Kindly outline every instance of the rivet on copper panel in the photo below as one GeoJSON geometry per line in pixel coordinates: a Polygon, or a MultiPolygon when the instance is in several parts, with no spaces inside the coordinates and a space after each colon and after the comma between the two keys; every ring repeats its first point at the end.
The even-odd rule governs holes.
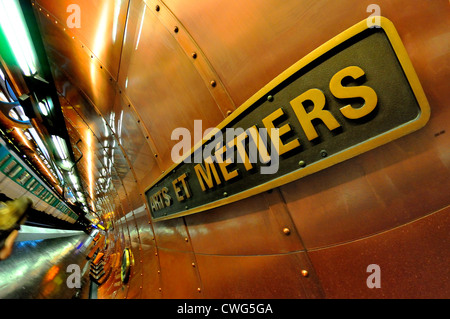
{"type": "Polygon", "coordinates": [[[284,229],[283,227],[283,232],[285,235],[289,235],[290,233],[290,229],[286,227],[284,229]]]}
{"type": "Polygon", "coordinates": [[[201,288],[197,288],[197,290],[200,294],[201,291],[201,288]]]}
{"type": "Polygon", "coordinates": [[[175,26],[174,28],[174,32],[177,33],[178,33],[179,29],[178,26],[175,26]]]}
{"type": "Polygon", "coordinates": [[[192,53],[192,58],[195,59],[197,58],[197,53],[195,52],[192,53]]]}
{"type": "Polygon", "coordinates": [[[216,85],[216,81],[212,80],[210,83],[212,87],[216,87],[217,83],[216,85]]]}
{"type": "Polygon", "coordinates": [[[303,277],[308,277],[309,274],[307,270],[302,270],[301,273],[303,277]]]}
{"type": "Polygon", "coordinates": [[[155,9],[158,13],[160,10],[160,6],[158,5],[156,5],[155,9]]]}
{"type": "Polygon", "coordinates": [[[190,264],[193,266],[191,267],[195,267],[195,263],[190,264]]]}
{"type": "Polygon", "coordinates": [[[233,112],[234,111],[228,110],[227,112],[227,116],[230,116],[233,112]]]}
{"type": "Polygon", "coordinates": [[[188,242],[188,238],[186,237],[185,236],[185,241],[188,242]]]}

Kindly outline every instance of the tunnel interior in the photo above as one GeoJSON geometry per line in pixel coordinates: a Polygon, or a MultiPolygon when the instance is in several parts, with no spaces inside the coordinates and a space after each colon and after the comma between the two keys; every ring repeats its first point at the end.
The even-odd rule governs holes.
{"type": "MultiPolygon", "coordinates": [[[[450,176],[449,97],[447,93],[449,33],[446,1],[376,1],[383,17],[378,28],[368,25],[370,1],[283,1],[157,0],[0,0],[0,202],[8,203],[25,196],[34,202],[20,228],[9,258],[0,261],[0,299],[138,299],[265,298],[278,299],[345,298],[449,298],[448,264],[450,176]],[[280,133],[277,151],[284,150],[278,175],[261,175],[246,166],[208,166],[208,162],[188,163],[179,160],[210,142],[209,128],[265,127],[275,126],[280,133]],[[371,264],[382,270],[382,288],[368,286],[371,264]],[[355,69],[364,72],[360,77],[347,75],[333,86],[332,78],[355,69]],[[357,96],[338,96],[352,86],[362,89],[357,96]],[[374,99],[369,90],[377,96],[372,109],[360,115],[374,99]],[[187,148],[180,149],[181,136],[186,137],[187,148]]],[[[266,163],[263,150],[247,129],[245,139],[247,149],[231,146],[249,155],[252,137],[259,153],[258,169],[266,163]]],[[[216,144],[214,155],[235,139],[216,144]]]]}

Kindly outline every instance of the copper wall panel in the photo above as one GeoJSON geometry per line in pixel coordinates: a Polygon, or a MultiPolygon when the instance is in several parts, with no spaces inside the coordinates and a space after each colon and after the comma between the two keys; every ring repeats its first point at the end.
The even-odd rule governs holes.
{"type": "Polygon", "coordinates": [[[114,131],[118,145],[123,148],[123,153],[126,154],[128,160],[138,180],[140,187],[143,188],[159,176],[160,170],[158,166],[153,153],[148,143],[139,126],[140,120],[136,116],[129,103],[120,95],[121,98],[116,102],[113,113],[114,123],[110,123],[111,126],[115,128],[114,131]],[[129,143],[129,141],[133,141],[133,143],[129,143]]]}
{"type": "Polygon", "coordinates": [[[301,272],[304,268],[301,262],[303,253],[290,254],[259,256],[213,256],[200,254],[196,255],[199,270],[203,285],[203,298],[228,299],[250,298],[261,299],[268,298],[272,299],[295,298],[318,298],[322,296],[321,290],[316,289],[304,289],[310,284],[306,282],[316,280],[314,272],[308,277],[302,276],[301,272]]]}
{"type": "Polygon", "coordinates": [[[448,207],[432,215],[381,234],[350,243],[328,248],[310,251],[309,255],[320,279],[327,298],[447,298],[450,290],[450,280],[448,266],[450,261],[449,242],[450,209],[448,207]],[[367,272],[367,267],[372,264],[380,265],[380,278],[381,288],[368,288],[366,281],[373,271],[367,272]]]}
{"type": "MultiPolygon", "coordinates": [[[[96,108],[97,112],[101,112],[104,114],[108,114],[113,105],[115,93],[112,78],[99,62],[77,38],[73,39],[66,29],[65,32],[60,25],[54,23],[45,15],[39,10],[37,14],[41,23],[41,32],[45,35],[44,40],[46,44],[46,50],[50,60],[60,68],[65,76],[75,87],[82,91],[86,98],[94,105],[90,106],[96,108]]],[[[57,77],[54,81],[58,81],[57,77]]]]}
{"type": "Polygon", "coordinates": [[[135,299],[140,298],[141,293],[143,288],[143,260],[142,249],[141,245],[138,231],[133,212],[130,217],[126,219],[130,235],[131,244],[129,248],[131,249],[133,256],[133,263],[130,272],[130,278],[126,285],[130,287],[127,294],[127,298],[131,299],[135,299]]]}
{"type": "Polygon", "coordinates": [[[298,235],[281,198],[277,190],[272,193],[262,194],[234,203],[208,211],[185,217],[193,247],[196,253],[224,255],[253,255],[285,253],[304,249],[299,239],[298,235]],[[285,228],[289,229],[289,235],[284,232],[285,228]]]}
{"type": "Polygon", "coordinates": [[[155,144],[160,168],[164,170],[173,164],[171,157],[171,148],[179,141],[171,141],[171,135],[173,130],[180,127],[194,132],[194,119],[203,119],[203,130],[216,125],[223,120],[223,116],[214,101],[197,71],[171,34],[159,21],[151,10],[144,10],[145,4],[141,3],[136,8],[132,1],[130,9],[132,14],[140,19],[144,18],[139,38],[139,29],[128,28],[124,45],[121,68],[125,68],[128,81],[124,92],[132,103],[155,144]]]}
{"type": "Polygon", "coordinates": [[[141,298],[146,299],[158,299],[162,298],[161,269],[159,263],[159,259],[157,255],[155,255],[156,251],[155,246],[144,245],[142,250],[143,278],[144,283],[142,291],[141,298]]]}
{"type": "MultiPolygon", "coordinates": [[[[244,5],[238,1],[209,1],[205,3],[200,0],[190,1],[188,6],[183,0],[169,0],[165,3],[179,19],[204,52],[224,83],[237,106],[241,104],[281,72],[304,56],[349,27],[366,18],[372,13],[367,13],[367,7],[374,2],[369,0],[359,1],[346,0],[340,1],[330,1],[326,0],[314,1],[303,0],[277,1],[258,0],[244,5]]],[[[402,36],[406,38],[409,51],[415,67],[422,65],[445,63],[443,55],[434,57],[436,53],[442,52],[442,47],[438,44],[439,38],[448,40],[448,36],[444,13],[448,4],[445,0],[441,1],[425,2],[417,0],[407,2],[383,0],[375,3],[380,6],[382,15],[392,20],[402,36]],[[414,51],[420,50],[422,55],[416,55],[414,51]],[[433,45],[428,47],[424,41],[433,45]],[[430,26],[423,29],[423,25],[430,26]],[[426,60],[420,57],[427,56],[426,60]],[[433,58],[429,59],[430,53],[433,58]]],[[[422,74],[418,68],[419,78],[422,74]]]]}
{"type": "Polygon", "coordinates": [[[186,252],[192,251],[191,245],[187,231],[186,227],[182,218],[178,218],[176,219],[154,223],[152,225],[154,231],[155,237],[156,242],[159,248],[162,248],[186,252]]]}
{"type": "MultiPolygon", "coordinates": [[[[450,197],[450,173],[448,169],[448,160],[442,162],[435,148],[413,154],[410,145],[419,141],[416,151],[428,143],[413,135],[384,146],[376,152],[370,152],[359,157],[285,186],[281,188],[294,221],[304,240],[306,247],[310,249],[352,240],[389,229],[405,223],[446,206],[450,197]]],[[[430,133],[427,138],[434,138],[430,133]]],[[[447,138],[442,135],[442,140],[447,138]]]]}

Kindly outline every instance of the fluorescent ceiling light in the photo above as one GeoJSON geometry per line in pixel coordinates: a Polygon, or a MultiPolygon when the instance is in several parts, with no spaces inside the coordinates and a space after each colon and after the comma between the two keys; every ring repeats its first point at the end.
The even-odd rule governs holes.
{"type": "Polygon", "coordinates": [[[19,2],[16,0],[0,0],[0,25],[18,64],[25,76],[30,76],[37,73],[36,63],[37,59],[34,49],[19,2]]]}
{"type": "Polygon", "coordinates": [[[39,107],[40,110],[43,115],[48,116],[48,115],[53,107],[53,103],[51,99],[43,99],[42,101],[38,103],[39,107]]]}
{"type": "Polygon", "coordinates": [[[29,128],[28,130],[32,136],[34,140],[40,149],[47,159],[49,159],[49,155],[45,146],[40,138],[38,134],[34,128],[29,128]]]}
{"type": "Polygon", "coordinates": [[[68,174],[71,181],[75,189],[75,191],[79,190],[79,186],[78,181],[75,175],[70,172],[68,173],[70,174],[68,174]]]}
{"type": "Polygon", "coordinates": [[[65,160],[69,157],[68,153],[68,149],[66,144],[64,140],[58,136],[52,135],[51,137],[54,145],[57,150],[59,156],[61,160],[65,160]]]}
{"type": "Polygon", "coordinates": [[[49,113],[46,105],[45,102],[40,102],[38,103],[39,107],[40,110],[43,115],[48,116],[49,113]]]}

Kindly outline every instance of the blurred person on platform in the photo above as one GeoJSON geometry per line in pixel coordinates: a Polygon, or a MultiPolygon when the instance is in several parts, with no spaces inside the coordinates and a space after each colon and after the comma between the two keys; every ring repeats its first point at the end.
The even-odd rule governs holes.
{"type": "Polygon", "coordinates": [[[20,227],[26,220],[29,209],[33,204],[31,199],[27,197],[21,197],[14,200],[7,198],[4,194],[0,194],[0,260],[6,259],[11,255],[15,241],[19,233],[20,227]]]}

